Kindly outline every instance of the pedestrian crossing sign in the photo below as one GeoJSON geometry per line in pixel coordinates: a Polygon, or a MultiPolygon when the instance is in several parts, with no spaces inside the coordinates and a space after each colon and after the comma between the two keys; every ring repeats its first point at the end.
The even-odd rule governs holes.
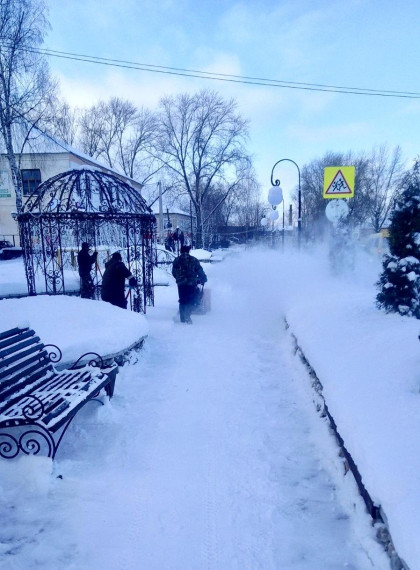
{"type": "Polygon", "coordinates": [[[329,198],[333,199],[342,198],[349,198],[354,197],[355,167],[353,166],[337,166],[332,167],[324,167],[324,175],[323,198],[329,198]]]}

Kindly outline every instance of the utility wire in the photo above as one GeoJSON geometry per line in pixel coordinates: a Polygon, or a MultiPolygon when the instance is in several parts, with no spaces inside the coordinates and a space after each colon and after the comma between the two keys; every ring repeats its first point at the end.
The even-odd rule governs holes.
{"type": "Polygon", "coordinates": [[[257,77],[203,71],[198,70],[163,66],[113,59],[105,58],[83,54],[77,54],[49,49],[50,48],[39,48],[46,55],[62,55],[86,58],[92,60],[133,65],[159,69],[192,73],[196,73],[211,76],[216,76],[256,81],[261,81],[286,85],[293,85],[325,88],[330,89],[343,89],[383,93],[411,95],[415,95],[420,96],[420,92],[412,92],[385,90],[342,86],[287,81],[257,77]]]}
{"type": "Polygon", "coordinates": [[[287,81],[247,76],[202,71],[184,68],[170,67],[100,57],[61,51],[44,48],[29,47],[25,50],[42,55],[109,66],[156,73],[234,83],[309,91],[328,92],[346,94],[374,96],[397,98],[420,99],[420,92],[399,91],[330,85],[287,81]]]}

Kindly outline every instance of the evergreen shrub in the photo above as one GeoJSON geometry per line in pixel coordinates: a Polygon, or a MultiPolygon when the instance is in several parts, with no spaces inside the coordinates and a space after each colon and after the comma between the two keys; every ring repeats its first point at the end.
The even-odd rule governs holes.
{"type": "Polygon", "coordinates": [[[376,298],[377,306],[387,312],[394,312],[404,315],[420,318],[420,182],[420,162],[417,161],[412,170],[405,177],[402,186],[402,191],[396,202],[391,214],[390,236],[389,240],[390,254],[383,257],[383,270],[377,285],[379,292],[376,298]]]}

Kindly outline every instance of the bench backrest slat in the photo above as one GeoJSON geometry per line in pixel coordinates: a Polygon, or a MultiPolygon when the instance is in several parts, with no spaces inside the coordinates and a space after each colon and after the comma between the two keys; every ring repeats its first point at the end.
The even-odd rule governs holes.
{"type": "Polygon", "coordinates": [[[15,393],[18,398],[32,389],[34,385],[38,385],[40,379],[48,375],[48,371],[53,371],[53,368],[43,344],[33,330],[26,328],[22,329],[18,328],[14,328],[0,334],[0,410],[9,404],[15,393]]]}
{"type": "Polygon", "coordinates": [[[39,360],[46,359],[46,355],[41,346],[37,343],[33,343],[27,347],[22,347],[22,350],[18,350],[11,353],[2,359],[0,356],[0,380],[10,374],[10,369],[11,365],[15,364],[15,367],[19,367],[23,368],[28,361],[30,357],[34,357],[39,360]]]}
{"type": "Polygon", "coordinates": [[[42,347],[42,346],[38,337],[31,337],[24,340],[20,340],[9,346],[1,350],[0,351],[0,367],[2,366],[2,362],[8,357],[28,347],[33,346],[38,346],[42,347]]]}
{"type": "MultiPolygon", "coordinates": [[[[29,327],[25,327],[21,328],[17,327],[12,328],[14,329],[5,330],[7,331],[0,332],[0,341],[16,334],[22,333],[22,332],[30,330],[29,327]]],[[[31,332],[34,334],[34,331],[31,332]]]]}
{"type": "Polygon", "coordinates": [[[16,343],[17,341],[22,340],[35,336],[35,332],[30,329],[15,329],[17,328],[1,333],[0,338],[0,351],[16,343]]]}
{"type": "Polygon", "coordinates": [[[9,391],[12,388],[29,383],[32,376],[36,373],[46,374],[50,370],[52,370],[52,365],[47,359],[40,360],[39,352],[34,354],[23,361],[20,361],[7,369],[7,374],[0,381],[0,403],[4,393],[9,391]]]}
{"type": "Polygon", "coordinates": [[[35,369],[31,375],[22,381],[15,384],[1,394],[0,399],[0,413],[14,402],[19,400],[21,397],[30,393],[35,389],[42,385],[46,380],[48,376],[45,370],[39,370],[35,369]]]}

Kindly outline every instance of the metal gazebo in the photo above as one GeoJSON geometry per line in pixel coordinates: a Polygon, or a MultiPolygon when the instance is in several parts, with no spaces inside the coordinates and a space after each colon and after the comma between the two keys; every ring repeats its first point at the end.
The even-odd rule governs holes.
{"type": "Polygon", "coordinates": [[[24,262],[29,295],[43,294],[76,294],[80,286],[77,268],[77,254],[83,242],[88,242],[92,248],[98,251],[98,261],[94,270],[95,298],[100,298],[100,284],[105,262],[113,252],[119,251],[124,262],[136,278],[138,285],[130,294],[129,308],[137,312],[145,312],[147,305],[153,305],[153,278],[154,240],[156,221],[150,209],[138,191],[114,175],[91,169],[75,169],[50,178],[40,185],[32,196],[28,198],[17,218],[24,255],[24,262]]]}

